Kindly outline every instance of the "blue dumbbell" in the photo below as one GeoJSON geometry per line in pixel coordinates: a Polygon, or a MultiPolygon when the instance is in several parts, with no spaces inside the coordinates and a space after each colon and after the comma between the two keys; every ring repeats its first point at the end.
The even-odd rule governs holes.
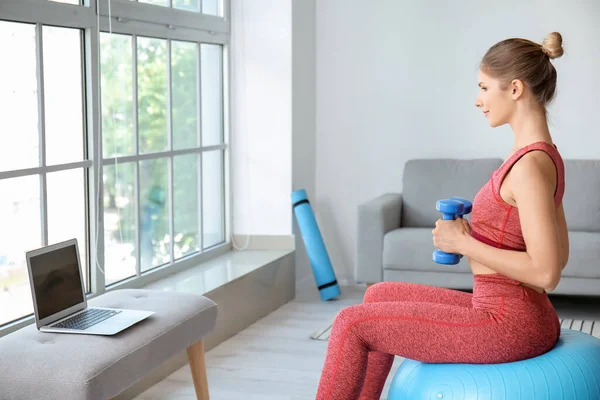
{"type": "Polygon", "coordinates": [[[463,216],[472,212],[472,202],[466,199],[459,197],[452,197],[447,200],[454,200],[463,203],[463,209],[462,213],[458,213],[456,217],[462,218],[463,216]]]}
{"type": "MultiPolygon", "coordinates": [[[[442,220],[453,220],[458,216],[462,217],[465,213],[465,203],[455,198],[453,199],[440,200],[436,202],[436,210],[437,210],[443,213],[442,220]]],[[[459,263],[462,256],[461,254],[446,253],[440,250],[435,250],[432,255],[433,262],[449,265],[455,265],[459,263]]]]}

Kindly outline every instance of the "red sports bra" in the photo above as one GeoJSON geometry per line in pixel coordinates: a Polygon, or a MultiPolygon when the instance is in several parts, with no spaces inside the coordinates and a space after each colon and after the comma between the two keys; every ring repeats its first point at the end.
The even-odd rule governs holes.
{"type": "Polygon", "coordinates": [[[557,186],[554,198],[556,208],[560,205],[563,198],[565,186],[563,161],[556,146],[545,142],[535,142],[518,150],[496,170],[492,174],[490,179],[481,189],[474,198],[471,219],[471,225],[472,229],[471,236],[480,241],[498,248],[520,251],[525,251],[526,247],[522,233],[518,212],[518,208],[507,203],[500,197],[500,187],[506,175],[514,164],[525,154],[534,150],[541,150],[547,153],[554,162],[558,173],[557,186]]]}

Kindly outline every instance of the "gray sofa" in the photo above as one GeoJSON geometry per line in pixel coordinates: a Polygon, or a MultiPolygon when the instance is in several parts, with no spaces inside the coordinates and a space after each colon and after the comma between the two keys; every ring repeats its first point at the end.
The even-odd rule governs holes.
{"type": "MultiPolygon", "coordinates": [[[[413,159],[404,165],[402,193],[387,193],[358,206],[357,262],[355,268],[355,280],[359,283],[375,283],[385,281],[411,282],[456,289],[473,289],[473,277],[467,259],[463,257],[459,264],[451,266],[438,264],[432,261],[433,244],[431,231],[441,215],[435,208],[436,200],[456,196],[472,200],[491,175],[502,163],[502,159],[413,159]]],[[[563,201],[569,234],[570,248],[569,262],[563,271],[561,282],[552,294],[600,295],[600,160],[564,160],[566,186],[563,201]]]]}

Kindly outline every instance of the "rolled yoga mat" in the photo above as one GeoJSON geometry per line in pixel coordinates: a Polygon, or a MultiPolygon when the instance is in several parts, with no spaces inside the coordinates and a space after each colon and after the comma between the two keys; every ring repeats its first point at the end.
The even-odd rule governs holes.
{"type": "Polygon", "coordinates": [[[305,190],[304,189],[292,192],[292,202],[295,215],[307,252],[321,300],[326,301],[336,297],[341,294],[332,265],[315,218],[305,190]]]}

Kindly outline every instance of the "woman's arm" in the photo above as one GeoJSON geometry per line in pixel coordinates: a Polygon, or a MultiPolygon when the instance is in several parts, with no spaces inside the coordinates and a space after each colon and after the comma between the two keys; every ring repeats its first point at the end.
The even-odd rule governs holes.
{"type": "Polygon", "coordinates": [[[496,248],[481,242],[469,236],[466,235],[461,254],[480,263],[493,270],[501,274],[518,281],[546,289],[548,286],[548,282],[544,275],[544,270],[536,271],[532,259],[527,252],[515,251],[496,248]]]}
{"type": "Polygon", "coordinates": [[[512,196],[517,204],[522,231],[527,251],[521,252],[499,249],[482,243],[468,236],[464,244],[464,249],[462,254],[477,261],[495,271],[514,279],[552,291],[558,285],[562,269],[566,260],[560,238],[557,220],[557,209],[554,203],[555,180],[556,171],[553,161],[545,152],[530,152],[521,158],[512,168],[510,174],[512,196]]]}
{"type": "Polygon", "coordinates": [[[569,247],[568,229],[564,212],[563,205],[562,202],[557,210],[557,221],[559,229],[562,267],[561,270],[564,269],[568,262],[569,256],[569,247]]]}

